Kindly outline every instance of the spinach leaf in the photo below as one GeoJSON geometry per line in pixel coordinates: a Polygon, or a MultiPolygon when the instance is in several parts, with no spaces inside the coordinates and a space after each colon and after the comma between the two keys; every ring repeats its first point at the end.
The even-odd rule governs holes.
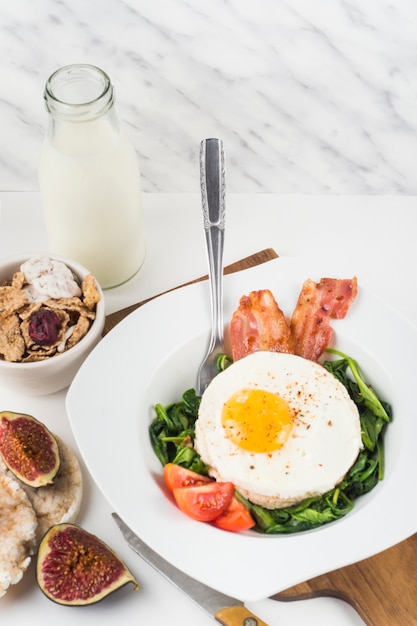
{"type": "Polygon", "coordinates": [[[157,403],[154,408],[156,415],[149,428],[151,442],[154,452],[163,466],[170,462],[186,467],[198,473],[207,474],[208,469],[202,461],[194,448],[194,428],[200,402],[200,398],[193,388],[185,391],[180,401],[166,406],[157,403]]]}
{"type": "MultiPolygon", "coordinates": [[[[374,391],[369,385],[367,385],[362,376],[358,365],[356,361],[342,352],[328,348],[327,352],[332,353],[341,357],[342,357],[340,367],[345,369],[349,367],[358,387],[362,401],[372,412],[375,416],[381,418],[384,422],[389,422],[390,418],[386,410],[374,391]]],[[[332,362],[326,362],[329,371],[333,371],[333,368],[338,369],[332,362]]]]}

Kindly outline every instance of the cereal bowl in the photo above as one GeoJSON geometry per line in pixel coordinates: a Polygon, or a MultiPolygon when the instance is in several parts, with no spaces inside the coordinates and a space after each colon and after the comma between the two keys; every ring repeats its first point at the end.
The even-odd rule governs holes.
{"type": "MultiPolygon", "coordinates": [[[[105,320],[105,306],[103,293],[99,284],[93,279],[98,301],[91,309],[90,313],[84,305],[77,308],[76,298],[57,298],[51,297],[49,301],[56,310],[59,320],[72,319],[74,309],[79,317],[87,317],[90,321],[85,323],[84,334],[70,321],[66,321],[67,327],[64,341],[56,340],[57,349],[54,354],[52,347],[41,345],[33,346],[34,350],[38,349],[46,355],[49,349],[50,355],[39,357],[43,360],[29,360],[38,356],[27,356],[26,351],[20,360],[8,360],[3,356],[9,338],[13,339],[13,330],[6,336],[6,319],[17,325],[17,321],[6,316],[5,306],[0,299],[0,384],[10,389],[29,395],[42,395],[54,393],[69,386],[82,363],[101,338],[105,320]],[[69,312],[65,311],[68,302],[69,312]],[[75,336],[70,341],[71,334],[75,336]]],[[[88,270],[76,262],[62,257],[46,254],[30,254],[30,255],[6,259],[0,262],[0,285],[9,284],[15,274],[20,271],[22,264],[29,260],[44,258],[51,261],[63,263],[72,273],[79,285],[88,276],[92,277],[88,270]]],[[[16,332],[19,344],[29,338],[28,329],[30,310],[28,304],[28,308],[19,309],[19,329],[23,328],[22,317],[27,315],[26,330],[16,332]]],[[[39,306],[47,306],[46,302],[39,306]]]]}

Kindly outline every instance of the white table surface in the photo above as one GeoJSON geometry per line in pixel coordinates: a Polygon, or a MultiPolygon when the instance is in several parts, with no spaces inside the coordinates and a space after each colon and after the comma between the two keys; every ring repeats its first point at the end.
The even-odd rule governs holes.
{"type": "MultiPolygon", "coordinates": [[[[236,195],[227,196],[227,222],[224,260],[226,264],[270,246],[283,256],[327,258],[330,266],[333,257],[353,263],[361,283],[372,289],[413,322],[417,323],[417,249],[415,242],[417,199],[412,197],[309,196],[268,194],[236,195]]],[[[127,626],[147,623],[177,626],[214,623],[203,612],[136,556],[125,544],[111,517],[111,508],[91,479],[81,459],[85,481],[85,499],[78,523],[110,544],[128,564],[140,582],[140,591],[136,594],[128,586],[94,607],[71,608],[61,607],[48,600],[37,587],[32,566],[20,584],[12,588],[0,602],[1,622],[17,626],[39,626],[59,620],[61,626],[72,625],[74,621],[91,626],[121,623],[127,626]]],[[[128,283],[105,294],[108,313],[207,273],[199,196],[195,194],[144,194],[148,248],[146,260],[140,273],[128,283]]],[[[48,252],[39,196],[36,192],[2,192],[0,196],[0,259],[17,253],[48,252]]],[[[326,598],[300,602],[280,603],[268,599],[250,603],[248,607],[271,626],[302,625],[308,620],[309,626],[363,626],[363,622],[348,604],[338,600],[326,598]]],[[[65,390],[48,397],[33,398],[13,393],[0,385],[1,409],[34,414],[76,449],[75,443],[65,412],[65,390]]]]}

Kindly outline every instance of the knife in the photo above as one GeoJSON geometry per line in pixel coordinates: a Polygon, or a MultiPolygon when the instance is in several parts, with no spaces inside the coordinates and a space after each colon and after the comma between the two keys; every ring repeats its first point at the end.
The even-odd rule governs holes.
{"type": "Polygon", "coordinates": [[[269,626],[248,610],[241,601],[221,593],[192,578],[172,565],[155,552],[134,533],[116,513],[111,513],[129,547],[133,550],[177,588],[185,593],[199,606],[212,617],[225,626],[269,626]]]}

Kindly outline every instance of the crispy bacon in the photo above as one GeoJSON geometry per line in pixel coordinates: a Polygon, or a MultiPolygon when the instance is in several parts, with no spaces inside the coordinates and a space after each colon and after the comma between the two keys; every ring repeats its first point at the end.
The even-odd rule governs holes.
{"type": "Polygon", "coordinates": [[[259,290],[242,297],[238,308],[233,314],[230,325],[232,356],[235,361],[253,352],[262,350],[293,353],[316,362],[332,340],[333,330],[330,325],[330,319],[344,319],[357,294],[357,278],[348,279],[322,278],[318,284],[309,279],[303,285],[289,325],[270,290],[259,290]]]}
{"type": "Polygon", "coordinates": [[[330,325],[330,319],[343,319],[346,315],[357,294],[357,280],[355,276],[353,279],[342,279],[322,278],[319,283],[309,280],[305,281],[299,296],[298,301],[291,319],[291,352],[317,362],[333,337],[333,330],[330,325]]]}
{"type": "Polygon", "coordinates": [[[230,325],[230,330],[232,346],[232,356],[235,361],[255,351],[288,351],[288,342],[290,338],[290,328],[283,314],[270,290],[259,290],[241,298],[238,309],[233,314],[230,325]]]}

